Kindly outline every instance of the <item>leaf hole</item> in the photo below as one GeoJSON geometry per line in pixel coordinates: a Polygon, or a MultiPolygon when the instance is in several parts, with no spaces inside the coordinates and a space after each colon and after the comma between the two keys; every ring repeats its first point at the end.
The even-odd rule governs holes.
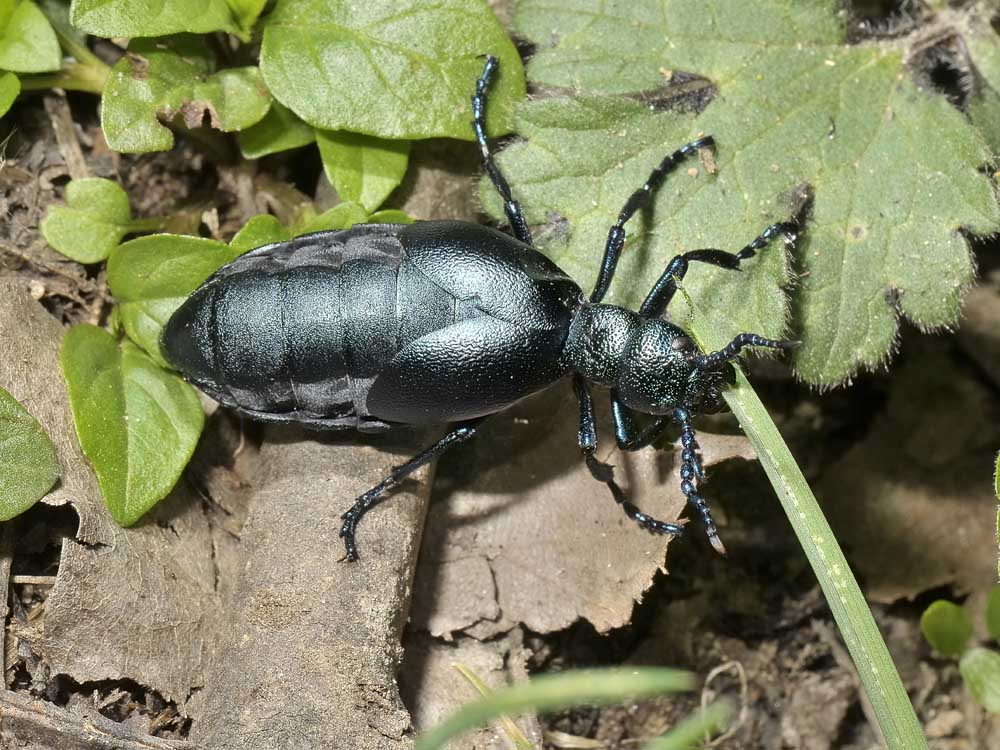
{"type": "Polygon", "coordinates": [[[855,43],[876,38],[890,38],[906,34],[912,31],[924,17],[924,11],[919,0],[844,0],[843,5],[848,17],[848,42],[855,43]]]}
{"type": "Polygon", "coordinates": [[[931,46],[917,52],[911,58],[909,63],[918,85],[935,91],[945,96],[953,106],[965,111],[969,100],[976,87],[976,79],[964,50],[964,44],[958,36],[950,36],[931,46]]]}

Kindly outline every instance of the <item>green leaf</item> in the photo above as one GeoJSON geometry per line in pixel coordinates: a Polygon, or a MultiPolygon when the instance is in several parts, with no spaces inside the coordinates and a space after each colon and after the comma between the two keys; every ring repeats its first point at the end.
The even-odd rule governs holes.
{"type": "Polygon", "coordinates": [[[1000,585],[993,587],[987,599],[985,618],[988,632],[993,639],[1000,641],[1000,585]]]}
{"type": "Polygon", "coordinates": [[[230,247],[241,254],[250,250],[269,244],[285,241],[292,239],[292,234],[284,227],[280,223],[276,217],[268,214],[261,214],[251,218],[231,240],[230,247]]]}
{"type": "Polygon", "coordinates": [[[58,70],[61,64],[62,56],[56,34],[40,9],[32,2],[25,0],[0,0],[0,69],[22,73],[34,73],[58,70]]]}
{"type": "Polygon", "coordinates": [[[88,33],[105,37],[146,37],[161,36],[183,32],[204,33],[215,31],[225,31],[246,37],[239,16],[226,0],[106,0],[73,0],[71,8],[71,21],[74,26],[88,33]]]}
{"type": "Polygon", "coordinates": [[[52,205],[40,226],[44,237],[55,250],[80,263],[95,263],[105,260],[130,230],[131,212],[127,194],[117,183],[101,178],[85,178],[70,181],[66,189],[66,206],[52,205]]]}
{"type": "MultiPolygon", "coordinates": [[[[961,229],[984,234],[1000,229],[1000,212],[988,178],[978,171],[989,153],[977,131],[944,98],[917,89],[905,65],[905,40],[866,45],[848,45],[837,0],[688,3],[642,0],[626,4],[521,0],[515,23],[522,34],[539,45],[527,72],[538,88],[572,88],[573,95],[523,105],[515,129],[529,140],[502,153],[500,163],[534,223],[565,216],[569,223],[568,237],[546,247],[581,283],[593,281],[607,232],[626,199],[668,152],[703,132],[716,136],[718,172],[710,175],[692,158],[668,177],[653,206],[628,223],[629,238],[611,300],[633,304],[641,300],[674,254],[699,247],[738,250],[770,222],[788,219],[793,210],[788,194],[806,184],[816,198],[796,251],[795,303],[789,309],[779,288],[791,280],[779,246],[766,249],[739,274],[698,264],[683,281],[690,295],[711,300],[711,316],[705,323],[731,336],[742,329],[780,336],[790,314],[795,337],[805,341],[793,356],[797,372],[809,382],[832,385],[885,361],[895,340],[900,313],[923,328],[955,323],[963,290],[972,282],[973,264],[961,229]],[[705,76],[713,88],[689,83],[681,90],[665,87],[673,69],[705,76]],[[707,103],[700,115],[683,114],[707,103]]],[[[679,295],[672,313],[681,321],[691,313],[679,295]]],[[[499,201],[485,194],[489,209],[499,215],[499,201]]]]}
{"type": "Polygon", "coordinates": [[[361,205],[351,202],[343,202],[318,215],[312,215],[308,213],[300,218],[291,228],[293,235],[298,236],[314,232],[348,228],[356,224],[368,222],[369,214],[361,205]]]}
{"type": "Polygon", "coordinates": [[[368,217],[367,222],[371,223],[392,224],[396,223],[401,224],[409,224],[414,222],[414,218],[402,211],[397,209],[383,209],[372,214],[368,217]]]}
{"type": "Polygon", "coordinates": [[[43,497],[52,487],[60,475],[60,467],[55,447],[43,428],[31,414],[5,389],[0,388],[0,466],[4,467],[0,475],[0,521],[6,521],[22,513],[43,497]]]}
{"type": "Polygon", "coordinates": [[[159,364],[167,366],[159,347],[160,332],[172,314],[194,290],[218,268],[239,256],[242,251],[214,240],[180,235],[159,234],[132,240],[117,247],[110,256],[107,269],[109,288],[119,303],[119,319],[129,338],[141,347],[159,364]]]}
{"type": "Polygon", "coordinates": [[[932,647],[942,656],[951,657],[957,656],[964,652],[972,633],[972,622],[964,608],[944,600],[936,600],[921,615],[920,626],[925,637],[932,647]]]}
{"type": "Polygon", "coordinates": [[[1000,46],[998,37],[989,23],[983,23],[970,29],[971,36],[966,40],[966,47],[973,63],[980,83],[971,96],[968,105],[969,116],[979,129],[995,154],[1000,153],[1000,46]]]}
{"type": "Polygon", "coordinates": [[[178,377],[162,369],[138,348],[126,341],[121,345],[107,332],[94,326],[78,325],[65,334],[61,352],[61,361],[77,432],[83,452],[92,463],[108,508],[116,521],[123,526],[133,525],[151,507],[170,492],[192,454],[203,426],[204,414],[194,389],[178,377]]]}
{"type": "Polygon", "coordinates": [[[488,696],[465,705],[456,713],[418,738],[414,750],[436,750],[444,747],[449,740],[468,730],[504,714],[518,714],[529,710],[540,713],[581,705],[605,705],[643,697],[690,690],[695,687],[694,676],[687,672],[667,668],[638,667],[625,669],[599,669],[577,670],[534,678],[527,682],[497,690],[488,696]]]}
{"type": "Polygon", "coordinates": [[[525,95],[523,72],[518,53],[484,0],[373,0],[359,4],[330,0],[280,0],[265,20],[260,65],[269,88],[279,100],[312,126],[327,130],[344,130],[395,139],[411,139],[444,136],[472,140],[470,99],[484,64],[483,55],[492,54],[500,58],[500,73],[491,91],[488,122],[495,133],[509,125],[510,106],[525,95]]]}
{"type": "Polygon", "coordinates": [[[18,78],[15,74],[7,72],[0,72],[0,116],[3,116],[10,108],[20,92],[20,83],[18,78]]]}
{"type": "Polygon", "coordinates": [[[188,128],[198,127],[206,117],[214,128],[228,132],[246,128],[260,121],[267,114],[271,100],[256,67],[233,68],[214,72],[214,57],[200,38],[185,36],[151,40],[141,39],[133,40],[127,53],[113,67],[102,98],[101,122],[109,146],[117,151],[135,153],[170,149],[173,144],[173,134],[157,119],[179,117],[188,128]]]}
{"type": "Polygon", "coordinates": [[[964,681],[976,700],[985,708],[992,713],[1000,713],[1000,653],[984,648],[973,648],[964,654],[959,664],[959,668],[964,681]]]}
{"type": "Polygon", "coordinates": [[[244,32],[244,40],[249,39],[249,33],[266,5],[267,0],[226,0],[240,27],[244,32]]]}
{"type": "Polygon", "coordinates": [[[269,111],[262,120],[237,134],[238,143],[243,157],[247,159],[257,159],[267,155],[304,146],[316,140],[316,131],[293,113],[275,100],[269,111]]]}
{"type": "Polygon", "coordinates": [[[316,136],[325,173],[342,200],[359,203],[369,212],[374,211],[402,181],[407,167],[410,148],[409,141],[388,140],[346,131],[330,131],[318,130],[316,136]]]}
{"type": "Polygon", "coordinates": [[[724,724],[732,714],[732,707],[723,702],[716,702],[686,718],[661,737],[648,743],[643,750],[687,750],[703,747],[706,736],[718,730],[720,726],[724,724]]]}

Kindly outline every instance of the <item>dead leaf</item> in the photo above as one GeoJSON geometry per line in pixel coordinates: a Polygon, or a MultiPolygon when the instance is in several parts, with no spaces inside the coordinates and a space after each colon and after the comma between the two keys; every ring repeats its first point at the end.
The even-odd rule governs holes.
{"type": "MultiPolygon", "coordinates": [[[[565,628],[581,617],[589,620],[600,633],[629,623],[633,607],[664,563],[668,538],[647,534],[623,514],[604,485],[596,482],[585,468],[576,441],[579,410],[566,382],[491,418],[473,441],[454,450],[442,460],[421,557],[413,616],[414,626],[446,638],[458,630],[478,638],[489,638],[520,623],[543,634],[565,628]]],[[[599,457],[616,465],[616,476],[636,505],[664,521],[675,521],[686,504],[679,488],[677,452],[647,449],[633,454],[616,451],[604,410],[599,457]]],[[[699,435],[706,467],[731,457],[753,457],[745,437],[699,435]]],[[[688,533],[704,533],[695,522],[688,533]]]]}
{"type": "Polygon", "coordinates": [[[56,444],[63,469],[62,482],[42,502],[72,505],[81,520],[76,539],[64,542],[57,579],[46,602],[44,652],[52,672],[66,674],[78,682],[121,679],[132,679],[183,705],[193,687],[201,685],[216,631],[221,602],[216,586],[217,573],[212,530],[198,497],[183,483],[140,524],[130,529],[119,528],[108,514],[91,471],[78,446],[57,356],[64,328],[20,287],[6,282],[0,285],[0,382],[36,416],[56,444]]]}

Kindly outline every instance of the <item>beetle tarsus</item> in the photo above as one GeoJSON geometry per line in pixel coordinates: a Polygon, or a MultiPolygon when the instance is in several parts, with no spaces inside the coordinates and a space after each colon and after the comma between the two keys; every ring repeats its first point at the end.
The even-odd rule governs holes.
{"type": "Polygon", "coordinates": [[[698,484],[705,478],[699,452],[699,447],[691,420],[691,413],[686,409],[677,407],[672,415],[681,427],[682,463],[680,471],[681,481],[681,488],[690,506],[701,519],[710,543],[715,550],[724,556],[727,552],[719,537],[717,528],[708,505],[698,491],[698,484]]]}
{"type": "Polygon", "coordinates": [[[626,497],[624,492],[613,478],[613,466],[600,461],[594,457],[592,449],[584,449],[584,456],[586,464],[593,478],[605,484],[609,489],[616,503],[621,506],[627,517],[634,521],[642,528],[654,534],[667,534],[680,535],[684,532],[683,525],[664,522],[644,513],[626,497]]]}
{"type": "Polygon", "coordinates": [[[752,241],[735,253],[713,248],[706,248],[689,251],[672,258],[640,307],[639,313],[643,318],[658,317],[663,314],[676,291],[678,282],[683,279],[689,268],[690,262],[700,262],[731,270],[737,271],[741,269],[740,263],[753,257],[778,235],[783,235],[787,243],[795,242],[797,226],[790,222],[780,222],[769,225],[752,241]]]}

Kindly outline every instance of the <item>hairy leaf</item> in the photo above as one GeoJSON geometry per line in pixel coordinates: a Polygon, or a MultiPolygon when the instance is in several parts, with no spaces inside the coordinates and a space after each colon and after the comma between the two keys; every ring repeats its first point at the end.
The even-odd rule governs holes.
{"type": "Polygon", "coordinates": [[[316,131],[293,113],[275,100],[270,109],[263,119],[250,127],[239,132],[237,138],[242,155],[248,159],[257,159],[267,155],[304,146],[316,140],[316,131]]]}
{"type": "Polygon", "coordinates": [[[964,654],[959,665],[960,671],[964,681],[976,700],[985,708],[992,713],[1000,713],[1000,654],[995,651],[983,648],[973,648],[964,654]]]}
{"type": "MultiPolygon", "coordinates": [[[[616,4],[576,0],[556,5],[543,0],[520,0],[517,29],[539,46],[527,73],[538,87],[588,92],[528,103],[521,108],[516,129],[529,142],[506,149],[500,161],[533,223],[565,218],[570,225],[545,247],[581,281],[593,281],[607,232],[625,201],[667,153],[701,133],[713,133],[718,147],[712,171],[691,158],[668,176],[653,205],[628,223],[629,238],[611,300],[633,304],[640,301],[675,253],[707,246],[737,251],[769,223],[789,219],[810,192],[814,197],[805,230],[796,246],[794,304],[787,307],[780,287],[791,280],[780,246],[769,247],[735,273],[696,263],[684,280],[685,293],[698,297],[711,313],[695,320],[679,293],[671,313],[697,331],[711,329],[729,336],[742,330],[781,336],[790,316],[792,335],[804,341],[793,357],[798,373],[815,384],[835,384],[884,361],[893,347],[900,314],[925,328],[954,324],[974,267],[961,229],[984,234],[1000,228],[1000,214],[989,180],[978,171],[989,155],[982,138],[944,98],[918,89],[904,67],[905,49],[886,44],[848,46],[836,0],[691,3],[661,0],[616,4]],[[705,77],[678,76],[678,70],[705,77]]],[[[499,215],[499,202],[486,190],[487,205],[499,215]]]]}
{"type": "Polygon", "coordinates": [[[937,652],[943,656],[957,656],[964,652],[972,633],[972,622],[964,608],[944,600],[936,600],[921,615],[920,626],[926,639],[937,652]]]}
{"type": "Polygon", "coordinates": [[[55,447],[43,428],[31,414],[5,389],[0,388],[0,466],[4,467],[0,475],[0,521],[6,521],[25,511],[46,494],[60,476],[60,467],[55,447]]]}
{"type": "Polygon", "coordinates": [[[171,315],[195,289],[217,269],[243,252],[214,240],[180,235],[158,234],[132,240],[117,247],[110,256],[107,269],[110,290],[119,303],[118,319],[130,339],[144,349],[157,363],[167,366],[159,347],[160,332],[171,315]]]}
{"type": "Polygon", "coordinates": [[[339,0],[280,0],[265,20],[260,65],[269,88],[279,100],[307,122],[320,129],[358,132],[385,138],[410,139],[443,136],[472,139],[470,99],[488,53],[501,59],[501,73],[494,87],[489,113],[494,132],[509,125],[510,106],[524,95],[524,78],[518,53],[484,0],[374,0],[361,4],[344,3],[339,0]]]}
{"type": "Polygon", "coordinates": [[[62,57],[57,37],[50,24],[36,4],[27,0],[0,0],[0,69],[22,73],[32,73],[59,70],[62,57]]]}
{"type": "Polygon", "coordinates": [[[982,19],[972,36],[966,40],[966,46],[979,78],[980,84],[971,96],[968,107],[969,115],[973,122],[979,129],[995,154],[1000,153],[1000,43],[1000,39],[993,29],[988,19],[982,19]]]}
{"type": "Polygon", "coordinates": [[[204,414],[194,389],[178,377],[162,369],[129,341],[120,345],[108,332],[94,326],[80,325],[69,330],[62,343],[61,360],[77,432],[83,451],[92,464],[109,510],[116,521],[125,526],[133,525],[143,514],[172,489],[193,452],[203,426],[204,414]]]}
{"type": "Polygon", "coordinates": [[[95,263],[106,259],[130,229],[131,213],[127,194],[117,183],[101,178],[85,178],[71,181],[66,188],[66,206],[52,205],[39,227],[51,247],[79,263],[95,263]]]}
{"type": "Polygon", "coordinates": [[[206,118],[213,128],[229,132],[246,128],[261,120],[270,108],[271,99],[261,79],[259,69],[252,67],[235,68],[214,72],[214,57],[201,39],[187,35],[163,39],[136,39],[130,44],[128,53],[114,65],[102,98],[101,122],[108,144],[117,151],[135,153],[170,149],[173,143],[173,135],[158,119],[162,116],[166,121],[178,116],[189,129],[201,125],[206,118]]]}
{"type": "Polygon", "coordinates": [[[374,211],[401,182],[407,168],[410,146],[409,141],[387,140],[361,134],[342,131],[321,131],[315,133],[326,175],[342,200],[359,203],[368,211],[374,211]]]}
{"type": "MultiPolygon", "coordinates": [[[[71,21],[74,26],[91,34],[107,37],[148,37],[168,35],[183,32],[202,33],[221,31],[244,35],[243,19],[231,6],[237,3],[223,0],[115,0],[73,0],[71,8],[71,21]]],[[[257,14],[247,14],[253,16],[250,20],[250,26],[257,14]]]]}
{"type": "Polygon", "coordinates": [[[20,82],[18,78],[15,74],[7,72],[0,72],[0,116],[4,115],[10,108],[20,92],[20,82]]]}

